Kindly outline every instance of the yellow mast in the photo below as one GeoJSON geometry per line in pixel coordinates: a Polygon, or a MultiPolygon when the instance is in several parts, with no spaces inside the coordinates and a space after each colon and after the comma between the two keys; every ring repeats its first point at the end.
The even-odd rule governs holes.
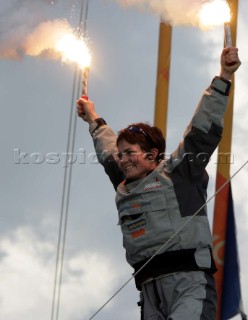
{"type": "Polygon", "coordinates": [[[167,116],[168,109],[169,89],[170,64],[171,54],[171,49],[172,29],[171,25],[168,24],[161,21],[160,25],[159,38],[158,57],[157,74],[156,95],[155,102],[155,106],[154,125],[161,129],[166,138],[167,116]]]}

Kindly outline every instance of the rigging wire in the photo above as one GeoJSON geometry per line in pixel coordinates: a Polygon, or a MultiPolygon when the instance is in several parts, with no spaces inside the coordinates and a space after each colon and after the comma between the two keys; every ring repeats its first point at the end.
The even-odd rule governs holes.
{"type": "MultiPolygon", "coordinates": [[[[66,154],[63,187],[61,203],[61,208],[60,217],[58,238],[54,280],[53,291],[52,303],[51,316],[50,320],[59,319],[60,300],[62,281],[65,246],[69,204],[71,184],[72,168],[71,163],[68,162],[68,156],[73,154],[75,145],[76,125],[77,115],[74,106],[76,98],[79,96],[80,90],[81,76],[81,72],[75,64],[71,100],[71,109],[70,113],[68,133],[67,142],[67,149],[66,154]],[[76,83],[78,82],[77,91],[76,88],[76,83]],[[75,93],[77,95],[75,98],[75,93]]],[[[78,36],[85,36],[86,32],[86,23],[88,15],[89,0],[82,0],[79,20],[78,31],[78,36]]]]}
{"type": "MultiPolygon", "coordinates": [[[[51,320],[55,319],[54,318],[54,313],[57,302],[56,320],[57,316],[58,317],[59,295],[57,291],[58,277],[61,272],[62,268],[61,263],[61,240],[62,236],[64,237],[65,232],[64,211],[65,202],[66,196],[65,198],[68,176],[68,166],[65,166],[64,176],[63,187],[61,203],[61,209],[59,226],[59,230],[57,247],[57,251],[55,269],[54,283],[53,290],[52,306],[51,315],[51,320]],[[63,235],[62,232],[62,228],[63,230],[63,235]]],[[[71,129],[72,125],[73,111],[71,107],[71,109],[69,123],[68,135],[67,146],[67,155],[68,155],[70,148],[70,136],[72,128],[71,129]]],[[[76,73],[74,69],[74,76],[72,93],[72,97],[74,97],[75,88],[76,82],[76,73]]]]}
{"type": "Polygon", "coordinates": [[[222,190],[248,163],[248,159],[243,164],[233,175],[229,177],[229,179],[225,182],[220,187],[196,212],[183,224],[181,226],[161,247],[148,259],[145,264],[133,274],[111,297],[87,320],[92,320],[104,307],[118,295],[120,291],[125,288],[130,281],[148,265],[154,257],[158,255],[161,250],[182,230],[185,226],[189,224],[196,215],[222,190]]]}

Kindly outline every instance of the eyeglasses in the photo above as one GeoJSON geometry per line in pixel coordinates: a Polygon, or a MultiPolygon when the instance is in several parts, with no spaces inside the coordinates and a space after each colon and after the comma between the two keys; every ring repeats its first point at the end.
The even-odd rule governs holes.
{"type": "Polygon", "coordinates": [[[138,133],[140,132],[148,138],[150,138],[148,136],[143,129],[137,126],[131,126],[127,129],[133,132],[138,133]]]}
{"type": "Polygon", "coordinates": [[[138,126],[131,126],[127,128],[130,131],[136,133],[142,133],[146,138],[146,139],[150,146],[154,146],[154,142],[152,138],[149,136],[148,135],[143,129],[138,126]]]}

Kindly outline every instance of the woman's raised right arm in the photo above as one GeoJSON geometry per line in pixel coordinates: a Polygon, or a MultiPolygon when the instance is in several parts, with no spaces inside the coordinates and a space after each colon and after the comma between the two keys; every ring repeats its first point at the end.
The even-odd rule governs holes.
{"type": "Polygon", "coordinates": [[[99,116],[96,112],[93,102],[82,98],[77,101],[77,106],[78,116],[82,118],[86,122],[89,124],[89,130],[92,137],[96,153],[98,160],[103,166],[107,175],[108,175],[115,189],[125,178],[124,174],[120,169],[118,163],[118,159],[117,154],[118,152],[116,144],[116,136],[112,129],[107,125],[104,119],[99,117],[99,116]]]}

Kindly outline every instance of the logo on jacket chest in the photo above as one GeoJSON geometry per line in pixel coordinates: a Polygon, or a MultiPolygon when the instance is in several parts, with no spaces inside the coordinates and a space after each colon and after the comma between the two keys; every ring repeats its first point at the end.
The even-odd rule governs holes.
{"type": "Polygon", "coordinates": [[[162,185],[159,179],[156,177],[154,180],[154,182],[147,183],[144,187],[144,191],[147,191],[161,188],[162,186],[162,185]]]}
{"type": "Polygon", "coordinates": [[[140,220],[129,225],[128,224],[128,229],[131,231],[135,229],[143,226],[146,225],[146,221],[147,220],[143,219],[141,220],[140,220]]]}
{"type": "Polygon", "coordinates": [[[145,229],[143,228],[141,228],[132,232],[132,238],[134,239],[141,236],[145,235],[145,229]]]}
{"type": "Polygon", "coordinates": [[[145,230],[143,226],[147,225],[146,224],[146,220],[145,219],[141,219],[143,220],[140,220],[129,225],[128,226],[129,231],[131,231],[131,237],[134,239],[144,235],[145,234],[145,230]]]}

